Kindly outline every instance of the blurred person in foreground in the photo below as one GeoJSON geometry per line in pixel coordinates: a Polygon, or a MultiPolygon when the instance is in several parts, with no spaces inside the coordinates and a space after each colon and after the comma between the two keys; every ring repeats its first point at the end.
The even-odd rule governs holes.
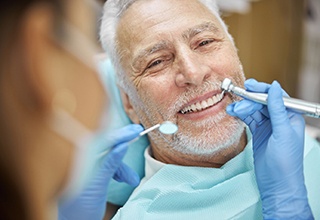
{"type": "MultiPolygon", "coordinates": [[[[95,30],[98,14],[94,2],[89,0],[6,0],[1,2],[0,15],[0,119],[1,123],[0,128],[1,135],[0,144],[0,201],[1,219],[27,219],[34,220],[57,219],[57,204],[60,200],[59,219],[68,219],[69,213],[64,209],[73,210],[67,205],[76,204],[77,208],[73,213],[80,214],[84,220],[89,218],[82,203],[74,199],[84,188],[91,189],[87,183],[98,178],[103,184],[103,192],[96,197],[99,201],[107,199],[105,190],[111,178],[137,185],[139,180],[121,161],[126,151],[126,139],[131,139],[137,136],[142,129],[140,125],[134,125],[124,128],[121,132],[106,136],[105,131],[108,100],[99,76],[94,67],[93,56],[98,52],[95,47],[97,30],[95,30]]],[[[105,208],[99,210],[95,209],[95,218],[101,219],[105,208]]]]}

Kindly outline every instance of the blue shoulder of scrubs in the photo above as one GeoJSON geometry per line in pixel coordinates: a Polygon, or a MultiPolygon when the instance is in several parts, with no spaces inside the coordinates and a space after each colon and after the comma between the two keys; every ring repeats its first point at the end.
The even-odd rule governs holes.
{"type": "MultiPolygon", "coordinates": [[[[123,108],[119,90],[116,84],[116,78],[114,69],[109,59],[105,59],[100,62],[98,67],[100,72],[102,76],[103,81],[107,88],[110,98],[111,96],[110,104],[111,108],[110,109],[111,119],[109,127],[110,131],[120,128],[132,123],[126,114],[123,108]]],[[[145,161],[144,156],[144,150],[149,144],[147,137],[143,136],[137,141],[131,144],[123,160],[123,162],[139,174],[140,178],[144,177],[144,165],[145,161]]],[[[118,205],[122,205],[126,202],[135,188],[131,186],[124,183],[120,183],[113,180],[110,183],[108,191],[108,201],[114,204],[118,205]]]]}

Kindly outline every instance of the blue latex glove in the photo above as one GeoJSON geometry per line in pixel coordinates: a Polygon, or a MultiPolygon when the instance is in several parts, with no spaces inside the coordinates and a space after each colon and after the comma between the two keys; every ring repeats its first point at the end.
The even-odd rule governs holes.
{"type": "Polygon", "coordinates": [[[261,195],[264,219],[313,219],[312,213],[308,201],[306,188],[304,182],[303,164],[304,144],[304,133],[305,125],[303,117],[301,115],[286,109],[283,102],[282,95],[288,96],[281,88],[278,82],[273,82],[271,86],[264,83],[259,83],[251,78],[245,82],[245,86],[248,91],[264,93],[268,93],[268,106],[253,102],[245,99],[227,106],[227,111],[230,115],[238,117],[248,125],[253,135],[253,147],[255,171],[258,187],[261,195]]]}
{"type": "Polygon", "coordinates": [[[97,175],[90,182],[88,187],[76,198],[74,200],[66,201],[59,203],[58,212],[59,220],[102,220],[106,210],[107,192],[108,184],[112,178],[120,182],[125,182],[133,186],[137,186],[140,180],[139,176],[130,168],[125,164],[122,161],[128,147],[128,142],[138,136],[143,129],[141,125],[129,125],[108,135],[107,140],[114,145],[110,152],[103,158],[99,164],[97,175]]]}

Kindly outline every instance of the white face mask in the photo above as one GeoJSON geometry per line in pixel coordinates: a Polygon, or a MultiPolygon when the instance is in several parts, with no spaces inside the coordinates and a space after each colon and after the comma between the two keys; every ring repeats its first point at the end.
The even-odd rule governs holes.
{"type": "MultiPolygon", "coordinates": [[[[56,108],[49,122],[50,127],[59,135],[74,145],[73,161],[71,167],[69,178],[61,194],[60,198],[63,200],[69,199],[75,196],[83,190],[95,174],[97,169],[97,165],[99,161],[99,155],[104,154],[109,151],[112,146],[105,137],[106,135],[106,127],[108,119],[108,115],[109,109],[105,108],[100,121],[100,129],[94,132],[89,130],[89,129],[70,114],[62,109],[56,108]]],[[[77,28],[70,24],[65,22],[66,29],[75,42],[81,42],[81,45],[74,45],[77,43],[71,42],[57,42],[65,49],[79,60],[90,68],[95,70],[99,74],[95,66],[94,57],[97,53],[95,46],[86,36],[79,32],[77,28]]]]}

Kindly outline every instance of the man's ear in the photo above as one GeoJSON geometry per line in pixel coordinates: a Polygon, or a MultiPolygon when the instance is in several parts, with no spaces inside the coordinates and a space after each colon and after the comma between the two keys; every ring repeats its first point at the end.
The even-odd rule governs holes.
{"type": "Polygon", "coordinates": [[[122,88],[119,87],[121,97],[124,109],[126,113],[133,123],[140,124],[140,122],[139,118],[136,113],[127,94],[127,93],[124,92],[122,88]]]}

